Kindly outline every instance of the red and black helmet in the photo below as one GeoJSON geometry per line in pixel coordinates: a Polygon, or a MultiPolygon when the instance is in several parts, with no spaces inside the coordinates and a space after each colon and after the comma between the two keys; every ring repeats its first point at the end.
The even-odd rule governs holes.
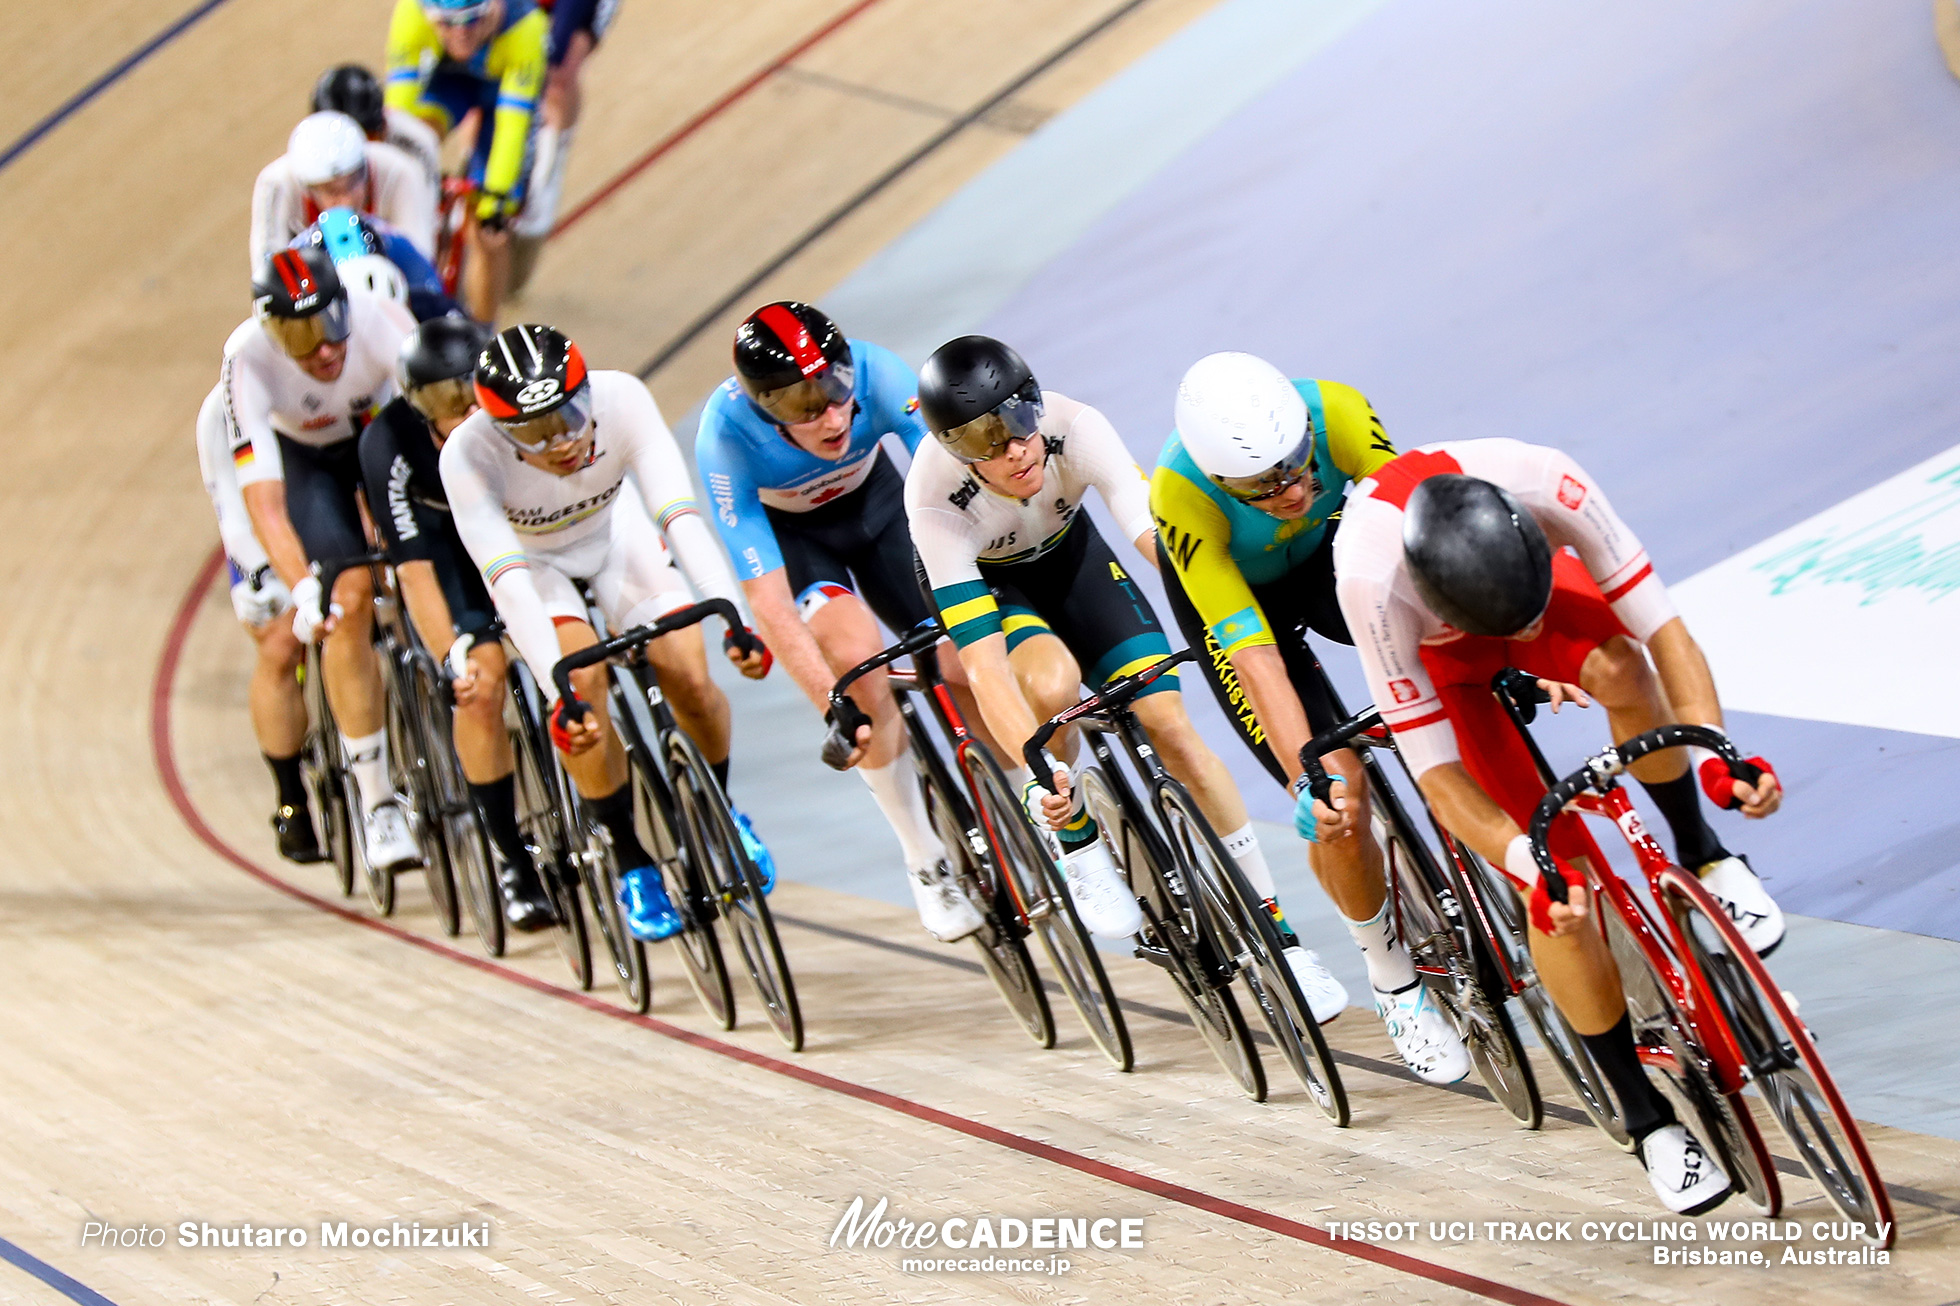
{"type": "Polygon", "coordinates": [[[253,282],[254,312],[265,331],[293,358],[304,358],[324,343],[338,343],[346,340],[352,328],[348,296],[327,251],[317,244],[278,250],[268,257],[253,282]]]}
{"type": "Polygon", "coordinates": [[[743,389],[764,413],[781,425],[797,424],[819,417],[828,407],[850,401],[854,388],[854,365],[848,341],[834,322],[820,310],[796,301],[779,301],[758,309],[738,329],[734,346],[735,373],[743,389]]]}
{"type": "Polygon", "coordinates": [[[564,438],[576,438],[591,421],[589,376],[582,354],[571,340],[553,327],[522,323],[500,332],[479,357],[474,374],[474,388],[478,401],[497,429],[525,449],[534,449],[564,438]]]}

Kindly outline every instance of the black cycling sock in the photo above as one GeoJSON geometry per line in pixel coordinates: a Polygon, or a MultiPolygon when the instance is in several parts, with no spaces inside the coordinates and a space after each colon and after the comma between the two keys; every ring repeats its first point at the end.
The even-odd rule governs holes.
{"type": "Polygon", "coordinates": [[[727,794],[730,766],[729,759],[725,758],[723,760],[709,763],[710,770],[714,775],[724,794],[727,794]]]}
{"type": "Polygon", "coordinates": [[[610,834],[618,866],[622,871],[650,865],[652,860],[645,852],[634,830],[633,791],[628,783],[606,797],[586,800],[586,805],[610,834]]]}
{"type": "Polygon", "coordinates": [[[1692,870],[1730,855],[1704,818],[1699,789],[1692,769],[1674,780],[1658,783],[1641,782],[1642,787],[1660,810],[1673,835],[1679,864],[1692,870]]]}
{"type": "Polygon", "coordinates": [[[1676,1121],[1672,1103],[1653,1086],[1638,1062],[1629,1016],[1624,1015],[1612,1029],[1600,1034],[1579,1037],[1620,1103],[1622,1123],[1634,1141],[1638,1142],[1654,1131],[1676,1121]]]}
{"type": "Polygon", "coordinates": [[[483,784],[469,783],[470,792],[482,816],[488,833],[507,864],[521,871],[534,868],[517,822],[513,775],[483,784]]]}
{"type": "Polygon", "coordinates": [[[279,805],[305,811],[308,805],[308,797],[302,772],[300,755],[284,758],[276,758],[268,754],[262,754],[275,779],[279,805]]]}

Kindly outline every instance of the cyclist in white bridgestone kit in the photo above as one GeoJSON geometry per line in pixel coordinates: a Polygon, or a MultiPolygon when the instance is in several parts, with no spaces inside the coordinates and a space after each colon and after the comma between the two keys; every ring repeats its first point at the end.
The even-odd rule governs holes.
{"type": "MultiPolygon", "coordinates": [[[[1170,655],[1170,644],[1147,600],[1123,570],[1081,505],[1090,487],[1098,489],[1124,536],[1154,565],[1157,544],[1146,478],[1107,419],[1094,408],[1039,386],[1025,362],[1002,342],[970,335],[941,346],[920,370],[920,408],[937,441],[920,447],[905,486],[911,533],[934,598],[992,732],[1018,771],[1031,814],[1057,833],[1072,898],[1086,928],[1103,938],[1128,939],[1143,925],[1138,899],[1117,868],[1069,768],[1057,762],[1055,794],[1039,790],[1022,761],[1022,748],[1041,723],[1079,700],[1081,684],[1098,688],[1170,655]]],[[[1167,767],[1189,790],[1281,930],[1286,959],[1318,1021],[1340,1015],[1339,987],[1283,923],[1273,879],[1230,773],[1189,722],[1174,672],[1159,679],[1133,699],[1133,708],[1167,767]]],[[[1055,737],[1064,760],[1076,756],[1080,734],[1072,728],[1055,737]]]]}
{"type": "Polygon", "coordinates": [[[253,639],[258,652],[249,688],[249,709],[255,737],[275,781],[277,795],[272,821],[281,855],[297,863],[317,862],[321,856],[301,767],[307,717],[303,694],[295,674],[305,652],[289,621],[277,620],[292,609],[292,595],[276,573],[254,531],[232,464],[232,433],[225,415],[223,385],[217,385],[207,394],[196,419],[196,446],[201,473],[219,525],[235,616],[253,639]]]}
{"type": "MultiPolygon", "coordinates": [[[[692,590],[741,605],[740,590],[697,506],[687,468],[655,401],[635,376],[615,371],[588,372],[576,345],[551,327],[521,324],[504,330],[480,356],[474,380],[480,408],[448,437],[439,464],[456,529],[487,583],[506,630],[550,704],[551,734],[577,787],[610,835],[621,872],[620,902],[635,936],[660,940],[678,931],[681,921],[636,834],[625,754],[606,712],[608,668],[602,664],[574,674],[574,691],[592,709],[581,717],[557,696],[550,669],[564,655],[598,642],[574,580],[585,580],[613,632],[644,624],[696,601],[692,590]],[[675,570],[662,530],[686,574],[675,570]]],[[[728,700],[709,677],[701,628],[672,633],[647,645],[647,655],[681,727],[693,738],[726,790],[730,729],[728,700]]],[[[739,811],[736,822],[767,887],[773,883],[773,863],[739,811]]],[[[744,658],[724,639],[730,659],[751,679],[765,675],[771,659],[765,650],[744,658]]]]}
{"type": "Polygon", "coordinates": [[[329,209],[344,207],[379,217],[402,234],[427,258],[434,258],[438,194],[418,162],[389,143],[369,140],[358,124],[344,113],[320,112],[303,119],[290,134],[287,152],[261,169],[254,186],[248,251],[255,276],[268,256],[287,245],[329,209]]]}
{"type": "Polygon", "coordinates": [[[395,361],[402,341],[416,325],[406,310],[390,301],[345,288],[323,248],[283,249],[268,260],[254,286],[256,322],[246,322],[228,339],[221,381],[235,473],[256,535],[294,603],[293,630],[304,644],[324,633],[322,676],[360,798],[365,852],[370,866],[386,870],[417,863],[421,856],[389,781],[382,679],[371,637],[371,579],[364,567],[338,575],[329,606],[312,563],[336,562],[368,551],[360,512],[357,436],[376,411],[395,395],[395,361]]]}
{"type": "MultiPolygon", "coordinates": [[[[1602,702],[1616,743],[1675,719],[1722,730],[1722,711],[1708,667],[1642,547],[1586,472],[1560,451],[1501,438],[1425,445],[1380,467],[1355,488],[1333,548],[1339,598],[1378,706],[1404,761],[1441,824],[1508,875],[1528,897],[1532,952],[1542,981],[1610,1084],[1656,1195],[1671,1211],[1693,1215],[1712,1208],[1729,1195],[1729,1179],[1649,1081],[1639,1061],[1614,957],[1591,921],[1584,877],[1568,869],[1569,900],[1552,903],[1523,831],[1545,789],[1531,756],[1495,701],[1490,680],[1506,666],[1532,673],[1557,704],[1602,702]]],[[[1670,825],[1681,865],[1694,869],[1760,953],[1772,950],[1783,934],[1782,916],[1746,863],[1728,853],[1703,820],[1695,778],[1678,750],[1645,757],[1630,768],[1670,825]]],[[[1739,780],[1721,759],[1702,753],[1700,785],[1717,804],[1759,819],[1778,809],[1781,788],[1766,761],[1755,785],[1739,780]]],[[[1555,819],[1547,842],[1560,863],[1583,865],[1589,853],[1573,814],[1555,819]]],[[[1313,808],[1316,838],[1344,838],[1355,815],[1338,790],[1313,808]]]]}

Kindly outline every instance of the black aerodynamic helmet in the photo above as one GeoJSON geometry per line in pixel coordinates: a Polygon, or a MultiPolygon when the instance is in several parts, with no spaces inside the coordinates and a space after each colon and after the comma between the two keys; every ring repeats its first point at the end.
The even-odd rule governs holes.
{"type": "Polygon", "coordinates": [[[317,244],[279,250],[267,257],[253,283],[254,312],[264,330],[293,358],[305,358],[324,343],[338,343],[347,339],[352,326],[348,296],[327,251],[317,244]]]}
{"type": "Polygon", "coordinates": [[[975,463],[998,456],[1013,439],[1027,440],[1038,432],[1043,409],[1040,387],[1027,364],[1013,349],[990,337],[969,334],[942,345],[927,360],[920,372],[919,397],[922,416],[941,444],[964,463],[975,463]]]}
{"type": "Polygon", "coordinates": [[[556,441],[580,437],[592,421],[591,390],[585,362],[577,346],[562,333],[547,325],[521,324],[504,329],[484,348],[474,368],[474,394],[495,428],[523,451],[536,451],[556,441]]]}
{"type": "Polygon", "coordinates": [[[331,68],[321,75],[312,93],[311,106],[313,112],[334,111],[350,116],[371,139],[385,135],[386,125],[383,89],[371,71],[359,64],[343,64],[331,68]]]}
{"type": "Polygon", "coordinates": [[[495,336],[489,327],[470,318],[448,315],[422,322],[403,342],[398,361],[398,385],[407,402],[430,421],[464,417],[477,403],[474,390],[474,374],[480,356],[495,336]]]}
{"type": "Polygon", "coordinates": [[[1540,525],[1514,497],[1498,485],[1465,475],[1441,474],[1422,481],[1408,498],[1403,523],[1403,545],[1411,576],[1421,597],[1434,613],[1455,628],[1474,635],[1508,637],[1526,628],[1546,611],[1552,588],[1552,553],[1540,525]]]}
{"type": "Polygon", "coordinates": [[[797,301],[781,301],[761,307],[739,327],[733,348],[737,379],[746,393],[765,414],[781,425],[798,424],[821,416],[828,407],[849,401],[854,391],[854,365],[848,341],[834,322],[820,310],[797,301]]]}

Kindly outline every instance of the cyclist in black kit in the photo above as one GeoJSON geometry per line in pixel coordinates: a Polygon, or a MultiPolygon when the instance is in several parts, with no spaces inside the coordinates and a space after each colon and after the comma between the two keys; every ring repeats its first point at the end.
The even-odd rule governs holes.
{"type": "Polygon", "coordinates": [[[423,644],[440,656],[446,655],[455,693],[454,740],[466,779],[501,861],[499,880],[506,917],[513,928],[531,932],[551,924],[552,909],[518,830],[513,781],[514,761],[502,719],[507,665],[500,639],[493,633],[496,609],[454,526],[439,469],[439,451],[444,440],[477,407],[471,381],[477,358],[493,337],[489,328],[462,317],[441,317],[421,324],[403,343],[399,372],[400,396],[382,408],[360,439],[359,454],[368,505],[380,539],[396,569],[402,598],[423,644]]]}

